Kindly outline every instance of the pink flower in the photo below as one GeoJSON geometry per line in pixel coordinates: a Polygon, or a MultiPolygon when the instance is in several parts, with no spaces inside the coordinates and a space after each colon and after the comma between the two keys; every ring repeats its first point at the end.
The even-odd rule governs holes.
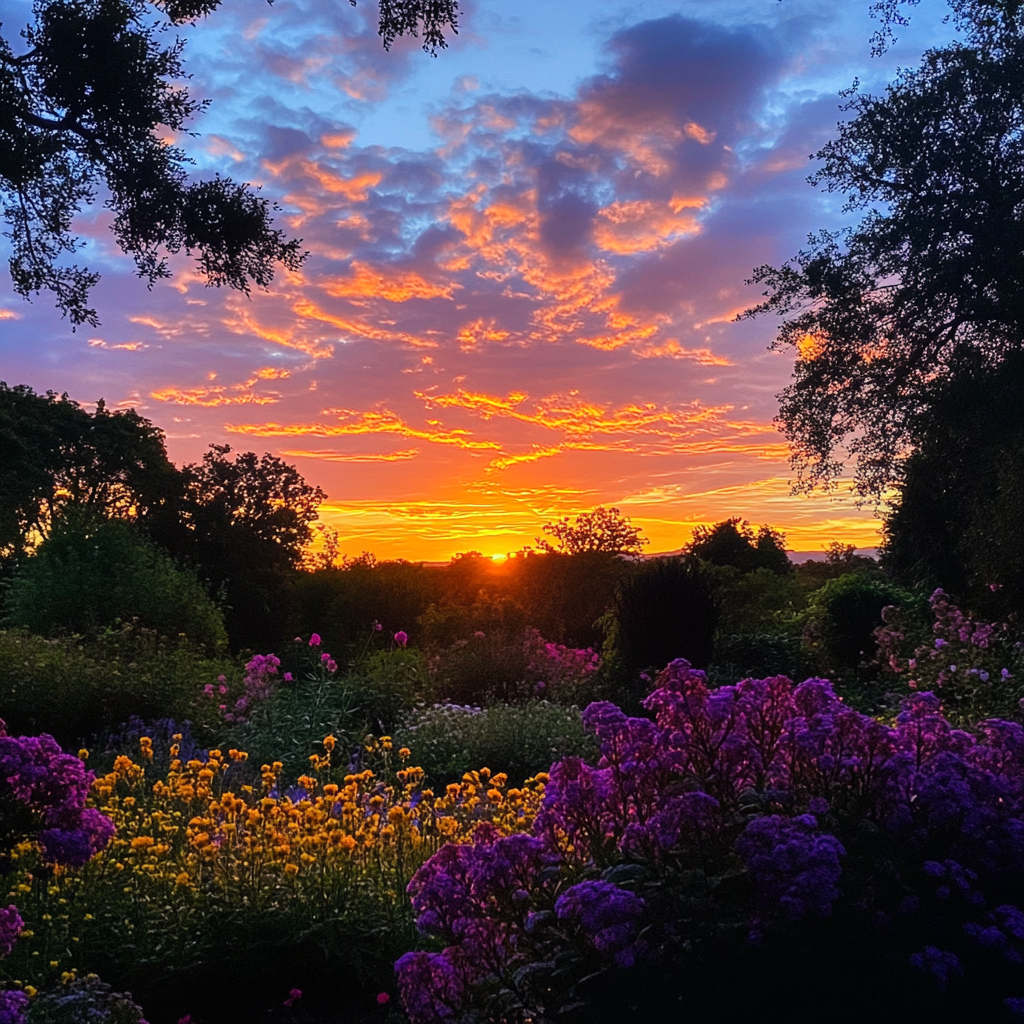
{"type": "Polygon", "coordinates": [[[209,683],[204,686],[204,693],[209,696],[212,696],[214,691],[213,683],[209,683]]]}
{"type": "Polygon", "coordinates": [[[337,671],[337,663],[333,659],[329,659],[326,663],[326,667],[329,673],[333,673],[337,671]]]}
{"type": "Polygon", "coordinates": [[[293,676],[291,672],[285,672],[283,677],[284,681],[290,682],[293,681],[293,676]]]}
{"type": "Polygon", "coordinates": [[[284,1006],[289,1007],[291,1006],[302,997],[302,991],[296,988],[290,989],[289,997],[283,1003],[284,1006]]]}
{"type": "Polygon", "coordinates": [[[398,631],[394,636],[394,641],[402,647],[406,647],[408,640],[408,635],[403,631],[398,631]]]}
{"type": "Polygon", "coordinates": [[[381,623],[375,621],[373,625],[374,631],[382,631],[383,627],[381,623]]]}
{"type": "Polygon", "coordinates": [[[228,687],[222,684],[218,687],[218,691],[222,696],[228,692],[228,687]]]}
{"type": "Polygon", "coordinates": [[[179,1018],[177,1024],[193,1024],[191,1014],[186,1015],[186,1016],[179,1018]]]}
{"type": "Polygon", "coordinates": [[[310,646],[318,647],[321,643],[321,638],[319,634],[313,633],[310,638],[309,643],[310,646]]]}
{"type": "Polygon", "coordinates": [[[486,634],[482,631],[477,631],[475,632],[474,633],[474,637],[479,638],[484,638],[486,634]]]}
{"type": "Polygon", "coordinates": [[[293,639],[295,643],[302,643],[301,637],[297,636],[293,639]]]}
{"type": "Polygon", "coordinates": [[[382,992],[377,995],[376,999],[378,1004],[383,1005],[387,1004],[390,1000],[390,995],[386,992],[382,992]]]}

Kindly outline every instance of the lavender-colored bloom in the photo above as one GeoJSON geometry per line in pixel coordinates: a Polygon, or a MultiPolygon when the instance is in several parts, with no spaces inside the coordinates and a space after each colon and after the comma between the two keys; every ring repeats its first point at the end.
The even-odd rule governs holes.
{"type": "Polygon", "coordinates": [[[396,962],[395,967],[401,999],[412,1024],[434,1024],[452,1019],[465,997],[465,986],[457,970],[446,953],[435,953],[417,951],[406,954],[396,962]]]}
{"type": "Polygon", "coordinates": [[[26,1024],[28,1017],[29,999],[23,991],[17,990],[0,991],[0,1024],[26,1024]]]}
{"type": "Polygon", "coordinates": [[[928,945],[922,951],[911,956],[909,961],[912,967],[931,977],[940,991],[945,991],[952,979],[963,975],[963,967],[958,957],[952,952],[941,950],[934,946],[928,945]]]}
{"type": "Polygon", "coordinates": [[[0,908],[0,956],[6,957],[10,954],[24,926],[24,922],[15,906],[11,905],[5,908],[0,908]]]}
{"type": "Polygon", "coordinates": [[[788,920],[796,920],[809,915],[830,916],[832,902],[840,895],[837,884],[841,873],[839,857],[846,853],[842,845],[834,836],[817,832],[817,823],[811,815],[804,815],[794,819],[774,815],[756,819],[749,824],[736,844],[736,850],[744,858],[753,877],[762,909],[770,914],[777,906],[788,920]]]}
{"type": "MultiPolygon", "coordinates": [[[[597,951],[615,955],[623,952],[633,943],[645,905],[643,899],[630,892],[603,880],[581,882],[567,890],[557,899],[555,911],[559,921],[577,925],[597,951]]],[[[620,965],[626,966],[626,959],[631,965],[633,957],[619,958],[620,965]]]]}

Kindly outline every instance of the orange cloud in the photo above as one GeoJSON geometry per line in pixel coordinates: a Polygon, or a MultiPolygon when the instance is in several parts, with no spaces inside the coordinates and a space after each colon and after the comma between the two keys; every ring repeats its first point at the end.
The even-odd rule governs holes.
{"type": "Polygon", "coordinates": [[[306,319],[313,319],[325,322],[351,335],[378,341],[397,341],[419,348],[434,348],[438,346],[438,342],[400,331],[391,331],[364,323],[356,319],[337,316],[322,309],[310,300],[303,299],[295,302],[291,308],[299,316],[306,319]]]}
{"type": "Polygon", "coordinates": [[[114,344],[109,344],[103,339],[94,338],[87,341],[88,347],[110,350],[115,350],[138,351],[149,347],[141,342],[136,341],[114,344]]]}
{"type": "Polygon", "coordinates": [[[502,342],[510,336],[510,332],[498,328],[497,321],[493,318],[486,320],[479,318],[460,329],[456,337],[461,346],[465,348],[470,348],[486,341],[495,342],[502,342]]]}
{"type": "Polygon", "coordinates": [[[252,381],[236,385],[186,389],[171,387],[155,390],[150,393],[152,398],[164,403],[211,408],[227,405],[252,404],[261,405],[278,403],[282,398],[278,393],[257,394],[251,390],[252,381]]]}
{"type": "Polygon", "coordinates": [[[224,318],[223,323],[228,329],[237,334],[250,334],[281,346],[298,350],[316,359],[329,358],[334,354],[334,346],[320,338],[308,338],[297,327],[264,325],[256,318],[251,302],[233,295],[226,298],[225,305],[235,315],[224,318]]]}
{"type": "Polygon", "coordinates": [[[227,424],[224,428],[230,432],[262,437],[309,435],[323,437],[352,436],[389,433],[442,445],[452,445],[472,451],[501,450],[498,442],[473,439],[471,431],[458,429],[450,430],[422,430],[405,423],[398,415],[388,410],[360,412],[346,409],[324,410],[324,415],[335,415],[340,422],[334,424],[312,423],[281,424],[277,423],[247,424],[227,424]]]}
{"type": "Polygon", "coordinates": [[[379,298],[392,302],[404,302],[414,298],[428,299],[441,297],[451,299],[453,289],[461,286],[451,282],[446,285],[432,284],[413,271],[374,269],[359,261],[352,261],[350,277],[327,280],[323,286],[327,293],[336,297],[363,298],[379,298]]]}
{"type": "Polygon", "coordinates": [[[687,205],[669,204],[668,208],[653,201],[634,200],[625,202],[616,201],[598,211],[598,215],[605,222],[595,225],[594,240],[601,249],[619,254],[627,254],[646,251],[666,246],[683,236],[697,234],[702,229],[695,213],[680,215],[683,209],[698,210],[705,205],[704,201],[687,200],[687,205]]]}
{"type": "Polygon", "coordinates": [[[385,453],[343,453],[330,450],[282,450],[281,454],[287,457],[316,459],[331,462],[353,463],[368,462],[386,462],[407,461],[416,457],[419,453],[419,449],[413,448],[385,453]]]}
{"type": "Polygon", "coordinates": [[[734,363],[726,357],[717,355],[707,348],[689,349],[681,345],[678,339],[670,338],[661,344],[638,347],[633,351],[640,358],[660,358],[691,359],[703,366],[730,366],[734,363]]]}

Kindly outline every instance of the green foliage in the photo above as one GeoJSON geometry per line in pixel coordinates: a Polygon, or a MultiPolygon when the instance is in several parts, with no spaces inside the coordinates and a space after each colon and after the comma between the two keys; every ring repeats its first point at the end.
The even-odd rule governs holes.
{"type": "Polygon", "coordinates": [[[364,722],[366,731],[381,734],[391,733],[400,717],[418,703],[430,699],[433,687],[425,658],[419,650],[397,648],[375,652],[360,663],[358,671],[347,677],[346,682],[352,692],[353,714],[364,722]]]}
{"type": "Polygon", "coordinates": [[[269,454],[241,453],[230,459],[231,446],[214,444],[199,463],[182,467],[182,489],[173,514],[152,530],[153,537],[177,557],[196,567],[215,589],[224,589],[228,635],[234,649],[273,646],[291,633],[291,584],[311,534],[310,524],[317,518],[317,508],[327,495],[308,484],[294,467],[269,454]]]}
{"type": "Polygon", "coordinates": [[[508,701],[528,696],[531,688],[525,684],[528,677],[529,649],[522,630],[497,629],[487,632],[478,629],[469,637],[458,640],[435,656],[431,665],[434,692],[438,698],[461,703],[508,701]]]}
{"type": "Polygon", "coordinates": [[[215,653],[226,647],[227,637],[222,616],[192,572],[184,570],[124,522],[77,516],[62,519],[32,557],[26,559],[12,581],[5,602],[7,623],[45,636],[61,632],[89,635],[122,621],[135,620],[142,626],[174,639],[181,635],[215,653]]]}
{"type": "Polygon", "coordinates": [[[460,780],[463,773],[485,766],[494,773],[505,772],[514,786],[539,772],[547,770],[553,762],[567,756],[578,756],[592,761],[597,755],[596,741],[584,731],[578,709],[541,701],[531,701],[523,704],[498,704],[484,709],[469,705],[439,704],[418,708],[406,716],[394,734],[395,743],[411,749],[411,762],[423,768],[429,781],[436,786],[460,780]]]}
{"type": "Polygon", "coordinates": [[[911,610],[923,608],[923,599],[891,582],[859,572],[846,574],[828,582],[810,598],[804,635],[805,647],[817,673],[837,680],[850,678],[859,671],[874,674],[870,666],[877,659],[878,646],[874,631],[883,625],[882,609],[888,606],[902,606],[911,610]]]}
{"type": "Polygon", "coordinates": [[[336,735],[343,748],[352,745],[362,731],[362,723],[356,694],[347,681],[333,678],[326,671],[318,670],[278,687],[273,695],[254,707],[247,723],[229,731],[229,745],[248,753],[250,770],[279,760],[284,766],[283,778],[293,781],[310,770],[310,756],[323,751],[322,740],[329,735],[336,735]]]}
{"type": "Polygon", "coordinates": [[[720,633],[715,638],[714,660],[709,669],[709,677],[715,685],[727,685],[744,678],[762,678],[779,675],[784,675],[792,679],[804,679],[810,674],[810,664],[799,635],[772,633],[720,633]]]}
{"type": "Polygon", "coordinates": [[[802,627],[801,613],[806,606],[808,593],[797,573],[778,574],[766,568],[759,568],[749,572],[742,572],[731,566],[716,567],[708,573],[714,586],[718,606],[720,610],[719,631],[726,634],[787,633],[798,635],[802,627]]]}
{"type": "Polygon", "coordinates": [[[790,573],[792,567],[786,554],[784,534],[767,525],[762,525],[755,534],[748,521],[735,517],[708,527],[699,525],[694,531],[693,539],[687,549],[690,554],[706,562],[719,566],[730,566],[744,572],[765,569],[778,574],[790,573]]]}
{"type": "Polygon", "coordinates": [[[114,730],[134,715],[151,720],[169,715],[180,721],[191,719],[207,731],[213,727],[213,718],[197,697],[205,683],[214,683],[219,675],[236,676],[239,668],[224,660],[212,660],[187,641],[170,641],[138,626],[127,625],[100,633],[86,642],[79,638],[46,639],[16,630],[0,630],[0,715],[13,735],[49,732],[69,750],[106,730],[114,730]]]}

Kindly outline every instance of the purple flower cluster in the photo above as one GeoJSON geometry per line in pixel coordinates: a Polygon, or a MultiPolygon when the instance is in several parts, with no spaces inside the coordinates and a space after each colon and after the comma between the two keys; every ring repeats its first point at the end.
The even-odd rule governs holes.
{"type": "MultiPolygon", "coordinates": [[[[276,690],[277,676],[282,661],[274,654],[261,655],[256,654],[246,665],[241,692],[229,703],[229,688],[225,677],[220,675],[216,689],[212,684],[205,685],[204,692],[207,697],[214,699],[218,698],[225,700],[218,706],[225,723],[245,724],[255,706],[267,700],[276,690]]],[[[325,654],[322,659],[326,662],[330,656],[325,654]]],[[[320,639],[314,634],[318,645],[320,639]]]]}
{"type": "Polygon", "coordinates": [[[780,913],[791,922],[810,915],[829,916],[833,902],[840,895],[838,884],[841,874],[840,856],[846,855],[843,846],[834,836],[819,832],[817,820],[809,814],[793,818],[771,815],[754,819],[735,843],[735,849],[743,858],[755,882],[761,910],[769,915],[780,913]]]}
{"type": "Polygon", "coordinates": [[[597,950],[614,954],[615,963],[622,967],[632,967],[638,954],[643,952],[643,947],[634,942],[645,904],[643,900],[634,894],[604,880],[588,880],[571,887],[560,895],[555,904],[557,920],[576,925],[597,950]]]}
{"type": "Polygon", "coordinates": [[[10,954],[24,926],[24,922],[15,906],[10,905],[6,908],[0,908],[0,956],[5,957],[10,954]]]}
{"type": "Polygon", "coordinates": [[[46,734],[36,737],[10,737],[0,721],[0,792],[20,803],[35,815],[42,826],[37,837],[49,862],[75,867],[82,866],[94,855],[105,847],[114,833],[114,826],[108,818],[85,805],[94,777],[79,758],[64,753],[55,740],[46,734]]]}
{"type": "Polygon", "coordinates": [[[29,999],[23,991],[17,990],[0,991],[0,1024],[26,1024],[29,1005],[29,999]]]}
{"type": "MultiPolygon", "coordinates": [[[[1009,965],[1024,962],[1024,914],[1000,895],[1018,892],[1024,876],[1024,728],[995,718],[980,723],[972,734],[952,727],[933,693],[912,693],[892,726],[847,707],[826,680],[750,679],[711,691],[704,675],[679,659],[660,673],[645,706],[655,719],[630,717],[608,702],[591,703],[582,717],[600,741],[601,757],[595,767],[572,757],[553,765],[533,836],[481,836],[474,845],[444,848],[422,867],[409,885],[420,928],[450,944],[442,954],[411,954],[399,962],[399,985],[416,1023],[446,1019],[495,979],[507,979],[524,965],[552,958],[552,942],[629,967],[642,953],[641,926],[675,928],[630,891],[612,883],[624,861],[659,879],[733,874],[744,868],[754,887],[747,913],[754,937],[772,924],[828,917],[844,892],[845,837],[871,834],[898,854],[901,875],[889,860],[874,883],[859,875],[850,884],[867,885],[849,904],[875,923],[950,919],[965,946],[998,952],[1009,965]]],[[[942,988],[964,971],[957,954],[919,941],[900,955],[942,988]]]]}
{"type": "Polygon", "coordinates": [[[542,872],[554,859],[542,840],[522,833],[502,837],[492,825],[481,825],[472,845],[446,845],[417,871],[408,887],[418,928],[451,944],[441,954],[409,953],[398,961],[396,969],[405,1005],[413,1024],[448,1019],[476,985],[500,975],[514,963],[523,961],[519,946],[527,931],[542,872]]]}

